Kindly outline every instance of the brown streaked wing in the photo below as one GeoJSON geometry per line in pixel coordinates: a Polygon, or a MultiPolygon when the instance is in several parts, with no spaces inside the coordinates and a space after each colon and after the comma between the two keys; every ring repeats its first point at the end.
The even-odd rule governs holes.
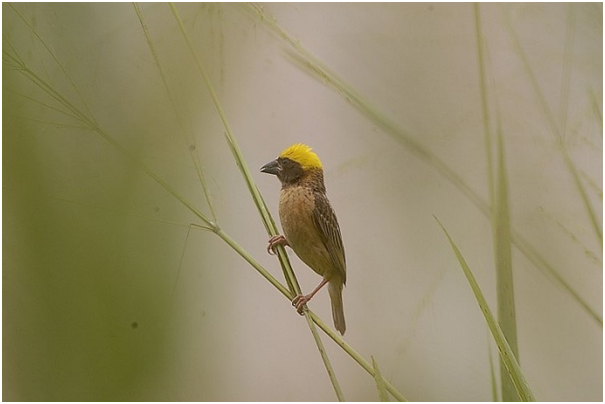
{"type": "Polygon", "coordinates": [[[346,264],[344,248],[342,241],[340,229],[335,213],[328,200],[325,194],[315,192],[315,206],[313,212],[313,220],[319,234],[331,257],[334,267],[341,275],[344,283],[346,283],[346,264]]]}

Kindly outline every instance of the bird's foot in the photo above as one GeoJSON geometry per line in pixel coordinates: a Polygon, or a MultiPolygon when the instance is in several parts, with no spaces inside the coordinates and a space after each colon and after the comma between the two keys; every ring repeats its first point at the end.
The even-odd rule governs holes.
{"type": "Polygon", "coordinates": [[[292,306],[294,306],[299,314],[303,315],[303,307],[311,300],[312,296],[311,294],[309,295],[297,295],[292,301],[292,306]]]}
{"type": "Polygon", "coordinates": [[[267,252],[271,255],[275,255],[275,247],[278,245],[287,246],[289,245],[287,239],[282,235],[278,235],[270,238],[268,242],[267,248],[267,252]]]}

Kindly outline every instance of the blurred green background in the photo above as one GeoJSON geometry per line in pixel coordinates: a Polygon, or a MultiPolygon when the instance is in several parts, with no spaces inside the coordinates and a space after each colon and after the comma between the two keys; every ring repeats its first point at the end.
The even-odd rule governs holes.
{"type": "MultiPolygon", "coordinates": [[[[48,401],[240,401],[323,401],[336,399],[306,323],[274,289],[213,233],[190,226],[200,221],[138,166],[139,160],[206,215],[212,215],[195,166],[199,160],[218,224],[281,281],[282,275],[276,260],[265,253],[267,236],[223,135],[225,130],[168,4],[140,4],[138,10],[131,4],[3,3],[3,400],[48,401]],[[127,155],[93,131],[99,126],[127,155]],[[83,112],[90,120],[78,119],[74,110],[83,112]]],[[[312,145],[324,164],[328,194],[339,217],[348,261],[348,283],[344,296],[348,328],[345,339],[367,359],[374,355],[384,376],[408,399],[416,401],[491,401],[490,356],[496,361],[497,351],[461,269],[433,215],[442,221],[464,254],[495,312],[496,300],[491,221],[437,167],[432,155],[450,168],[484,202],[490,201],[474,13],[471,4],[265,4],[256,9],[236,4],[177,4],[196,52],[200,55],[259,187],[277,220],[278,180],[257,170],[295,141],[312,145]],[[266,27],[273,21],[425,151],[428,156],[356,109],[355,103],[295,61],[296,49],[266,27]]],[[[485,4],[481,8],[493,124],[500,122],[506,151],[511,227],[553,271],[538,267],[516,247],[512,250],[520,364],[536,397],[539,401],[603,401],[602,286],[602,3],[592,4],[485,4]],[[571,173],[565,155],[579,176],[579,185],[571,173]]],[[[347,400],[377,400],[375,382],[325,337],[329,355],[347,400]]],[[[319,278],[290,254],[303,291],[312,290],[319,278]]],[[[319,293],[309,306],[331,325],[328,293],[319,293]]]]}

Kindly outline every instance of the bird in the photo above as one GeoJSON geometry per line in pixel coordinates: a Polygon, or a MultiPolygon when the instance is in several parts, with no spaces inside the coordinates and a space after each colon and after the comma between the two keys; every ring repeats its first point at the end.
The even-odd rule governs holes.
{"type": "Polygon", "coordinates": [[[298,295],[291,301],[299,314],[303,314],[303,308],[321,288],[327,284],[331,303],[333,320],[335,327],[343,336],[346,330],[342,296],[342,292],[346,282],[346,264],[345,253],[340,229],[336,215],[327,197],[322,163],[312,148],[304,144],[296,143],[282,151],[279,157],[261,167],[261,172],[277,176],[281,183],[279,202],[279,216],[284,234],[271,237],[268,242],[267,250],[270,255],[277,245],[289,246],[304,263],[323,278],[317,287],[308,295],[298,295]]]}

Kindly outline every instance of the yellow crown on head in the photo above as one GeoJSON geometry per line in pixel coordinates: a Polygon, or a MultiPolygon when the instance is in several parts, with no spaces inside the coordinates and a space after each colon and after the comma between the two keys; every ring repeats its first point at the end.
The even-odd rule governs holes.
{"type": "Polygon", "coordinates": [[[287,158],[296,162],[300,164],[303,169],[309,169],[313,168],[318,169],[322,169],[322,165],[316,153],[312,151],[312,148],[304,144],[298,143],[289,147],[282,152],[279,156],[281,158],[287,158]]]}

